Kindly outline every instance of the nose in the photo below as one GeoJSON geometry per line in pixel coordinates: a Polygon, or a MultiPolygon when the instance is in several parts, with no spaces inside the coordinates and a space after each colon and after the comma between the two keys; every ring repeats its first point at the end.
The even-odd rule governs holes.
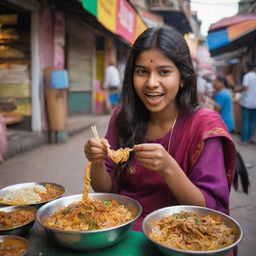
{"type": "Polygon", "coordinates": [[[159,85],[159,80],[157,74],[156,75],[153,71],[152,73],[150,73],[148,78],[147,85],[147,86],[152,88],[160,86],[159,85]]]}

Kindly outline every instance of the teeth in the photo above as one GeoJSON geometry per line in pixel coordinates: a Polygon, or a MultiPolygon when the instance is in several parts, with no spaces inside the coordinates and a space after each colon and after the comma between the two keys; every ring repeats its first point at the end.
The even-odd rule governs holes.
{"type": "Polygon", "coordinates": [[[151,97],[158,96],[162,96],[164,94],[158,93],[146,93],[147,96],[153,96],[151,97]]]}

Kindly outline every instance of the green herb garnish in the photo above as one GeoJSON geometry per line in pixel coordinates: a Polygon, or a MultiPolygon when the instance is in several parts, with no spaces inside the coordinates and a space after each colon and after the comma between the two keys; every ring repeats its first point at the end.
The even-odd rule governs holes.
{"type": "Polygon", "coordinates": [[[92,219],[88,219],[90,220],[87,220],[87,222],[89,225],[90,229],[97,229],[98,227],[97,221],[92,219]]]}

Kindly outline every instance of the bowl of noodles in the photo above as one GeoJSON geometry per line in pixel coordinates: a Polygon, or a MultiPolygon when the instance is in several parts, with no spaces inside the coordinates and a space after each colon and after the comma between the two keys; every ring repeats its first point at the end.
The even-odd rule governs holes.
{"type": "Polygon", "coordinates": [[[154,243],[163,254],[169,256],[203,255],[225,256],[236,247],[243,237],[243,232],[241,227],[238,222],[231,217],[215,210],[203,207],[181,205],[168,207],[157,210],[146,216],[146,217],[143,221],[142,228],[145,235],[152,243],[154,243]]]}
{"type": "Polygon", "coordinates": [[[28,205],[33,206],[37,208],[41,207],[45,203],[51,201],[60,197],[64,194],[65,190],[64,187],[58,184],[49,182],[28,182],[26,183],[21,183],[8,186],[0,190],[0,205],[18,206],[19,205],[28,205]]]}
{"type": "Polygon", "coordinates": [[[46,232],[56,243],[72,249],[81,250],[92,250],[105,248],[114,245],[124,238],[126,234],[131,228],[133,224],[141,214],[142,208],[138,202],[128,197],[117,194],[107,193],[88,193],[89,200],[83,201],[83,194],[67,196],[48,203],[41,207],[37,213],[36,219],[44,228],[46,232]]]}

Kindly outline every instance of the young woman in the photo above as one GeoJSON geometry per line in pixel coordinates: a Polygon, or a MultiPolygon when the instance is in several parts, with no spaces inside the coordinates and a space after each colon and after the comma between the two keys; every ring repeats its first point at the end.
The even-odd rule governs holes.
{"type": "Polygon", "coordinates": [[[141,230],[141,222],[144,216],[157,209],[168,206],[182,204],[204,206],[228,213],[229,209],[229,195],[235,162],[235,149],[234,144],[219,114],[209,109],[202,109],[198,108],[196,79],[189,50],[185,40],[177,31],[169,27],[149,28],[138,37],[132,48],[127,62],[120,105],[113,112],[105,138],[98,142],[95,138],[87,141],[84,148],[87,159],[92,162],[91,175],[92,188],[96,191],[119,193],[133,198],[140,202],[143,208],[143,214],[134,226],[134,230],[141,230]],[[134,149],[126,163],[116,165],[107,157],[106,144],[112,149],[129,147],[134,149]]]}

